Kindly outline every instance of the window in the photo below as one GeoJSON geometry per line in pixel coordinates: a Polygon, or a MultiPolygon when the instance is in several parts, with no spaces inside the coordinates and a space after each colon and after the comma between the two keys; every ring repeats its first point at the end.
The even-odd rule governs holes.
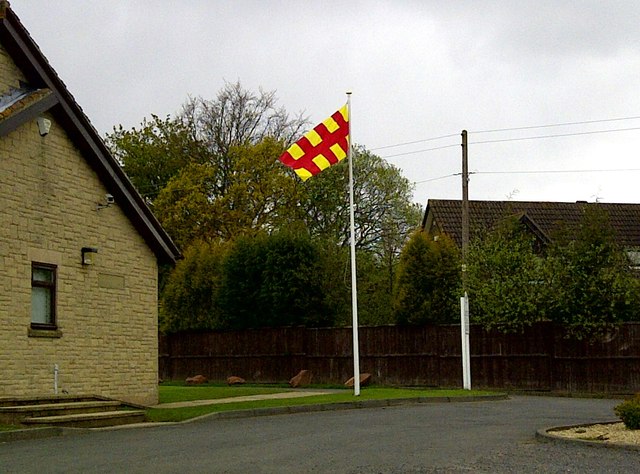
{"type": "Polygon", "coordinates": [[[37,263],[33,263],[31,283],[32,288],[31,297],[31,327],[35,329],[56,329],[55,311],[56,301],[56,266],[52,265],[37,263]]]}

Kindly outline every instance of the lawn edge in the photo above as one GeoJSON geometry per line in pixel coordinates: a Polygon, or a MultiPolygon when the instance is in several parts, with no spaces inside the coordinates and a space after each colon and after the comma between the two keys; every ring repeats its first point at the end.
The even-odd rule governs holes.
{"type": "Polygon", "coordinates": [[[207,420],[212,418],[221,419],[232,419],[289,414],[310,413],[314,412],[372,408],[384,408],[396,406],[435,403],[454,403],[508,400],[509,396],[505,393],[488,395],[433,397],[418,397],[363,400],[357,400],[346,402],[327,403],[273,407],[232,410],[210,413],[177,422],[157,422],[156,425],[189,423],[207,420]]]}
{"type": "Polygon", "coordinates": [[[97,431],[132,429],[138,429],[152,427],[159,427],[201,422],[212,419],[226,420],[256,417],[343,410],[371,408],[384,408],[404,405],[421,404],[474,402],[508,400],[508,393],[500,393],[489,395],[459,396],[447,397],[421,397],[368,400],[360,400],[343,402],[247,409],[214,412],[185,420],[172,422],[147,422],[135,424],[101,428],[38,428],[22,429],[0,432],[0,443],[23,440],[36,439],[97,431]]]}

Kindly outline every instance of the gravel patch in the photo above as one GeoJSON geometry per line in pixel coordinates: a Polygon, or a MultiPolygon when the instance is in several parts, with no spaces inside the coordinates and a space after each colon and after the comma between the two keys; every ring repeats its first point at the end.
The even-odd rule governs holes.
{"type": "Polygon", "coordinates": [[[600,441],[604,443],[614,443],[634,445],[640,446],[640,430],[631,430],[625,427],[622,422],[614,422],[571,427],[548,430],[549,434],[564,438],[566,438],[589,441],[600,441]]]}

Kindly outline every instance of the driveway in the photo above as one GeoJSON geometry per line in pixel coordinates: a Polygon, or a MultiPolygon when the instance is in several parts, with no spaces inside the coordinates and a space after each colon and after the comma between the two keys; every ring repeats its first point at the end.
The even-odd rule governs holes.
{"type": "Polygon", "coordinates": [[[640,470],[640,452],[544,442],[535,439],[535,430],[544,427],[610,420],[614,418],[612,408],[618,401],[543,397],[515,397],[503,401],[429,404],[370,409],[331,411],[227,420],[207,419],[179,425],[95,432],[54,438],[0,444],[0,472],[39,473],[59,472],[64,473],[123,472],[132,473],[330,473],[567,473],[631,473],[640,470]]]}

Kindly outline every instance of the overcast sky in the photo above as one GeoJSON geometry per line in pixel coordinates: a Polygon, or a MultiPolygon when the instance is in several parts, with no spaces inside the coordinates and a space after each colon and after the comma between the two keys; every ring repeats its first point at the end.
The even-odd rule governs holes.
{"type": "Polygon", "coordinates": [[[281,105],[292,113],[303,111],[316,124],[344,104],[347,90],[352,90],[352,139],[398,166],[415,186],[415,201],[425,205],[428,198],[461,198],[461,166],[460,131],[469,130],[470,199],[640,202],[640,2],[636,0],[435,1],[427,0],[366,1],[217,0],[55,0],[11,0],[11,6],[102,136],[118,123],[129,129],[153,113],[162,116],[176,113],[189,95],[212,99],[227,80],[253,90],[275,90],[281,105]],[[582,122],[564,126],[479,133],[483,131],[582,122]],[[380,148],[408,142],[419,142],[392,148],[380,148]],[[530,139],[550,135],[572,136],[530,139]]]}

